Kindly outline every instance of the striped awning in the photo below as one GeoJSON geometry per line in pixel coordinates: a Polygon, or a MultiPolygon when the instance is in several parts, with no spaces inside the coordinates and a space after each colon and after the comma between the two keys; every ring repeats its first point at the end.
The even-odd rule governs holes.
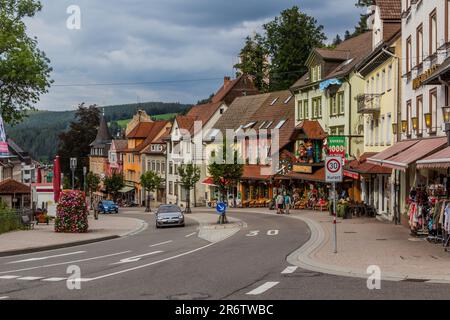
{"type": "Polygon", "coordinates": [[[441,168],[445,169],[446,168],[450,168],[450,147],[448,147],[424,159],[417,161],[417,168],[421,169],[428,168],[433,168],[437,169],[441,168]]]}

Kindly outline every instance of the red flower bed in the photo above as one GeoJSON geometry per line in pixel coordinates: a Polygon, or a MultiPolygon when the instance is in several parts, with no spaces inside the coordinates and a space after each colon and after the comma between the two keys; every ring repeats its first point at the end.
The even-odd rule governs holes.
{"type": "Polygon", "coordinates": [[[57,207],[57,213],[55,221],[55,231],[61,233],[86,233],[88,230],[88,212],[86,202],[85,194],[80,191],[69,190],[61,192],[59,203],[57,207]]]}

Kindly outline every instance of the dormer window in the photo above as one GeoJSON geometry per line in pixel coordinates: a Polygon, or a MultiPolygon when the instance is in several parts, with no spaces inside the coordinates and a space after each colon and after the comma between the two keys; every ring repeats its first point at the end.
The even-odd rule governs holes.
{"type": "Polygon", "coordinates": [[[321,65],[317,65],[312,67],[311,68],[311,72],[310,70],[311,76],[311,82],[316,82],[321,80],[321,65]]]}
{"type": "Polygon", "coordinates": [[[277,102],[279,98],[278,97],[276,98],[272,101],[270,105],[272,106],[277,102]]]}
{"type": "Polygon", "coordinates": [[[284,104],[290,103],[288,102],[291,100],[293,96],[292,95],[288,97],[284,102],[284,104]]]}
{"type": "Polygon", "coordinates": [[[257,122],[251,122],[247,124],[242,128],[245,129],[252,128],[256,123],[257,122]]]}

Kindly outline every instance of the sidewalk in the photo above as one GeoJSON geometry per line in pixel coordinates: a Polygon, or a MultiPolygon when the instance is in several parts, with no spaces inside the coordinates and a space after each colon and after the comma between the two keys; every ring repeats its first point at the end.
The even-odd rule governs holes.
{"type": "Polygon", "coordinates": [[[148,225],[143,221],[138,219],[100,215],[99,220],[95,220],[91,215],[89,218],[89,232],[85,234],[66,234],[54,232],[54,225],[37,225],[34,230],[26,231],[16,231],[3,234],[0,235],[0,256],[4,256],[29,253],[78,245],[112,239],[129,235],[145,229],[148,225]]]}
{"type": "MultiPolygon", "coordinates": [[[[328,212],[304,211],[292,210],[290,216],[280,216],[284,218],[299,219],[307,224],[311,232],[311,238],[307,243],[288,257],[288,262],[308,270],[341,276],[368,278],[367,267],[375,265],[381,269],[382,279],[393,281],[417,281],[443,283],[450,283],[450,253],[445,252],[442,245],[429,243],[425,239],[413,238],[407,228],[389,223],[367,218],[358,218],[346,220],[338,219],[337,229],[338,253],[333,254],[332,231],[332,218],[328,212]]],[[[274,215],[273,211],[265,209],[239,209],[242,211],[255,212],[274,215]]]]}

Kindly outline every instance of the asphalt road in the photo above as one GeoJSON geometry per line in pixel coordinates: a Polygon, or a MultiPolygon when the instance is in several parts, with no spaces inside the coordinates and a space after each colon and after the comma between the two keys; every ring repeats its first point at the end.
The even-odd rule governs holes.
{"type": "Polygon", "coordinates": [[[367,290],[366,280],[334,276],[303,270],[290,266],[286,261],[287,256],[308,241],[310,235],[307,226],[299,220],[277,215],[265,215],[246,212],[234,212],[229,215],[245,222],[248,226],[231,237],[217,243],[211,243],[198,237],[198,226],[196,222],[188,218],[185,228],[155,229],[153,214],[135,214],[131,212],[123,214],[145,220],[149,223],[149,228],[133,236],[86,245],[31,254],[0,258],[0,300],[21,299],[219,299],[243,300],[270,299],[450,299],[450,285],[410,282],[382,282],[381,290],[367,290]],[[72,275],[81,279],[80,289],[69,290],[66,279],[72,275]],[[80,276],[68,272],[68,266],[77,266],[81,272],[80,276]]]}

